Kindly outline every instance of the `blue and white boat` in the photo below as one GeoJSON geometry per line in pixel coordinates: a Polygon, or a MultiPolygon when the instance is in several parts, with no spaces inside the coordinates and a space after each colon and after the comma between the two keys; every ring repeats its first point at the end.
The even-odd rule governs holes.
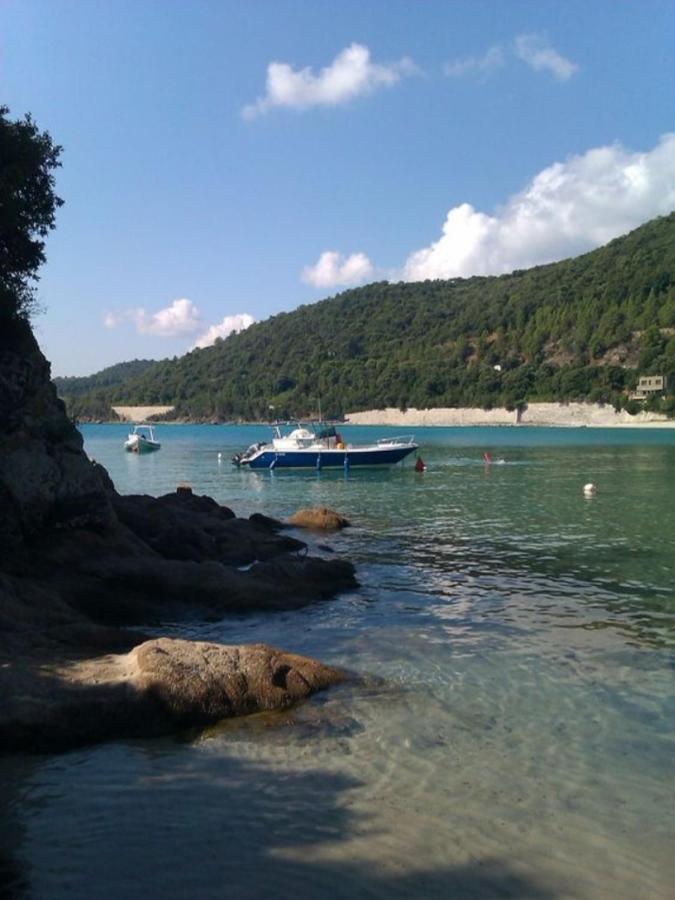
{"type": "Polygon", "coordinates": [[[233,457],[232,462],[237,466],[255,469],[298,468],[343,468],[390,465],[399,462],[418,448],[413,435],[381,439],[372,444],[364,445],[347,444],[333,427],[300,425],[284,436],[277,425],[272,442],[259,442],[233,457]]]}

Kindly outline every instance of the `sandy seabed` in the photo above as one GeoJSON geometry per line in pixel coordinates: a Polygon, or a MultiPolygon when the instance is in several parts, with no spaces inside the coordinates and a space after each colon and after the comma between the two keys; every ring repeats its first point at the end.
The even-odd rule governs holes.
{"type": "Polygon", "coordinates": [[[587,403],[532,403],[520,415],[504,408],[485,410],[478,408],[462,408],[408,409],[404,412],[397,408],[389,408],[352,413],[345,415],[346,422],[355,425],[384,425],[417,427],[428,426],[510,426],[514,425],[560,427],[648,427],[675,428],[675,421],[662,414],[642,412],[632,416],[625,411],[616,412],[612,406],[587,403]]]}

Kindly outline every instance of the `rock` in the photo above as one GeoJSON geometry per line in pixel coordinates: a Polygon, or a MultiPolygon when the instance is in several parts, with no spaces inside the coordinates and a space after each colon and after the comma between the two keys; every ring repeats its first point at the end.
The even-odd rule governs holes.
{"type": "Polygon", "coordinates": [[[162,638],[147,642],[134,649],[131,654],[139,668],[133,683],[143,692],[148,692],[156,699],[175,724],[185,725],[206,724],[227,717],[286,707],[345,679],[344,673],[302,656],[283,652],[260,643],[240,647],[162,638]]]}
{"type": "Polygon", "coordinates": [[[163,734],[177,727],[210,723],[222,717],[285,707],[345,677],[342,673],[314,661],[262,645],[231,647],[161,638],[148,642],[143,634],[116,626],[157,622],[189,613],[215,618],[234,611],[292,609],[356,586],[353,565],[344,561],[309,558],[305,542],[279,533],[284,524],[259,514],[243,520],[211,498],[180,490],[159,498],[118,495],[105,469],[85,456],[81,434],[69,420],[49,378],[49,368],[26,324],[17,322],[10,332],[0,332],[0,749],[54,750],[111,737],[163,734]]]}
{"type": "Polygon", "coordinates": [[[264,530],[273,531],[278,531],[286,527],[284,523],[278,520],[260,513],[254,513],[249,516],[249,522],[258,527],[264,530]]]}
{"type": "Polygon", "coordinates": [[[183,494],[170,494],[159,498],[140,495],[114,496],[113,504],[119,520],[158,553],[169,559],[201,561],[211,560],[239,566],[285,553],[306,551],[306,544],[290,536],[277,534],[275,529],[261,522],[267,518],[239,520],[229,508],[221,506],[210,498],[183,494]]]}
{"type": "Polygon", "coordinates": [[[81,526],[104,528],[113,523],[114,515],[106,489],[98,469],[82,451],[83,438],[68,418],[49,378],[49,366],[26,325],[9,335],[0,334],[0,558],[11,558],[18,544],[45,530],[81,526]]]}
{"type": "MultiPolygon", "coordinates": [[[[167,618],[175,619],[208,611],[211,618],[235,612],[272,611],[297,608],[357,586],[353,566],[348,561],[308,557],[279,557],[255,564],[244,572],[215,561],[169,560],[156,556],[123,556],[107,553],[103,543],[98,552],[91,552],[74,567],[66,563],[58,565],[57,560],[67,560],[62,542],[59,554],[49,556],[57,570],[47,581],[70,606],[96,622],[115,625],[154,623],[167,618]]],[[[93,551],[95,545],[90,539],[88,546],[93,551]]]]}
{"type": "Polygon", "coordinates": [[[90,647],[88,656],[44,654],[34,649],[12,663],[3,663],[0,672],[0,750],[41,752],[68,749],[82,744],[112,738],[155,736],[188,727],[202,727],[224,718],[268,710],[283,709],[347,678],[345,673],[305,657],[283,652],[262,644],[239,647],[163,638],[144,642],[125,654],[94,655],[90,647]]]}
{"type": "Polygon", "coordinates": [[[349,526],[350,522],[344,517],[338,513],[324,506],[319,507],[300,509],[289,518],[289,523],[295,526],[318,530],[338,530],[349,526]]]}
{"type": "Polygon", "coordinates": [[[298,605],[303,605],[318,597],[324,599],[338,592],[358,587],[353,565],[348,561],[336,559],[326,560],[314,557],[299,559],[281,557],[251,566],[249,575],[254,579],[289,592],[298,599],[298,605]]]}

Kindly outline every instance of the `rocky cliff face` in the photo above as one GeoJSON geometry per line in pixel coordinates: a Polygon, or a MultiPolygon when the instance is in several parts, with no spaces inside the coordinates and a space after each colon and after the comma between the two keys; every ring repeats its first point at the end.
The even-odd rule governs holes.
{"type": "Polygon", "coordinates": [[[281,532],[283,524],[260,515],[245,521],[211,499],[181,492],[161,498],[119,496],[104,469],[85,456],[81,435],[67,417],[50,381],[50,368],[28,327],[18,324],[0,334],[0,749],[48,749],[125,734],[156,734],[176,727],[288,704],[343,679],[343,673],[262,645],[252,652],[175,642],[144,651],[143,635],[120,628],[188,613],[220,616],[231,611],[290,608],[324,598],[355,585],[353,567],[346,561],[308,557],[306,543],[281,532]],[[195,683],[209,683],[208,699],[195,702],[195,683]],[[236,694],[239,681],[250,686],[246,694],[236,694]],[[150,657],[166,664],[147,669],[150,657]],[[147,661],[129,669],[128,659],[147,661]]]}
{"type": "Polygon", "coordinates": [[[22,543],[48,530],[81,526],[103,528],[113,525],[115,517],[100,468],[90,461],[83,452],[81,435],[69,420],[50,380],[50,368],[28,327],[19,325],[15,330],[0,336],[0,559],[10,561],[22,543]]]}

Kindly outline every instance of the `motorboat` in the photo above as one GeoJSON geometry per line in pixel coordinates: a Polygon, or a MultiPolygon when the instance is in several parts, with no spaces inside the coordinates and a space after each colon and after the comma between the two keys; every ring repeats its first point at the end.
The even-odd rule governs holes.
{"type": "Polygon", "coordinates": [[[254,469],[299,468],[343,468],[390,465],[399,462],[418,448],[413,435],[381,439],[371,444],[358,445],[346,443],[333,426],[298,425],[285,436],[279,426],[275,426],[273,441],[256,443],[231,458],[236,466],[254,469]]]}
{"type": "Polygon", "coordinates": [[[126,451],[140,454],[152,452],[160,449],[161,445],[155,438],[154,434],[153,427],[149,425],[135,425],[133,431],[129,434],[124,446],[126,451]]]}

